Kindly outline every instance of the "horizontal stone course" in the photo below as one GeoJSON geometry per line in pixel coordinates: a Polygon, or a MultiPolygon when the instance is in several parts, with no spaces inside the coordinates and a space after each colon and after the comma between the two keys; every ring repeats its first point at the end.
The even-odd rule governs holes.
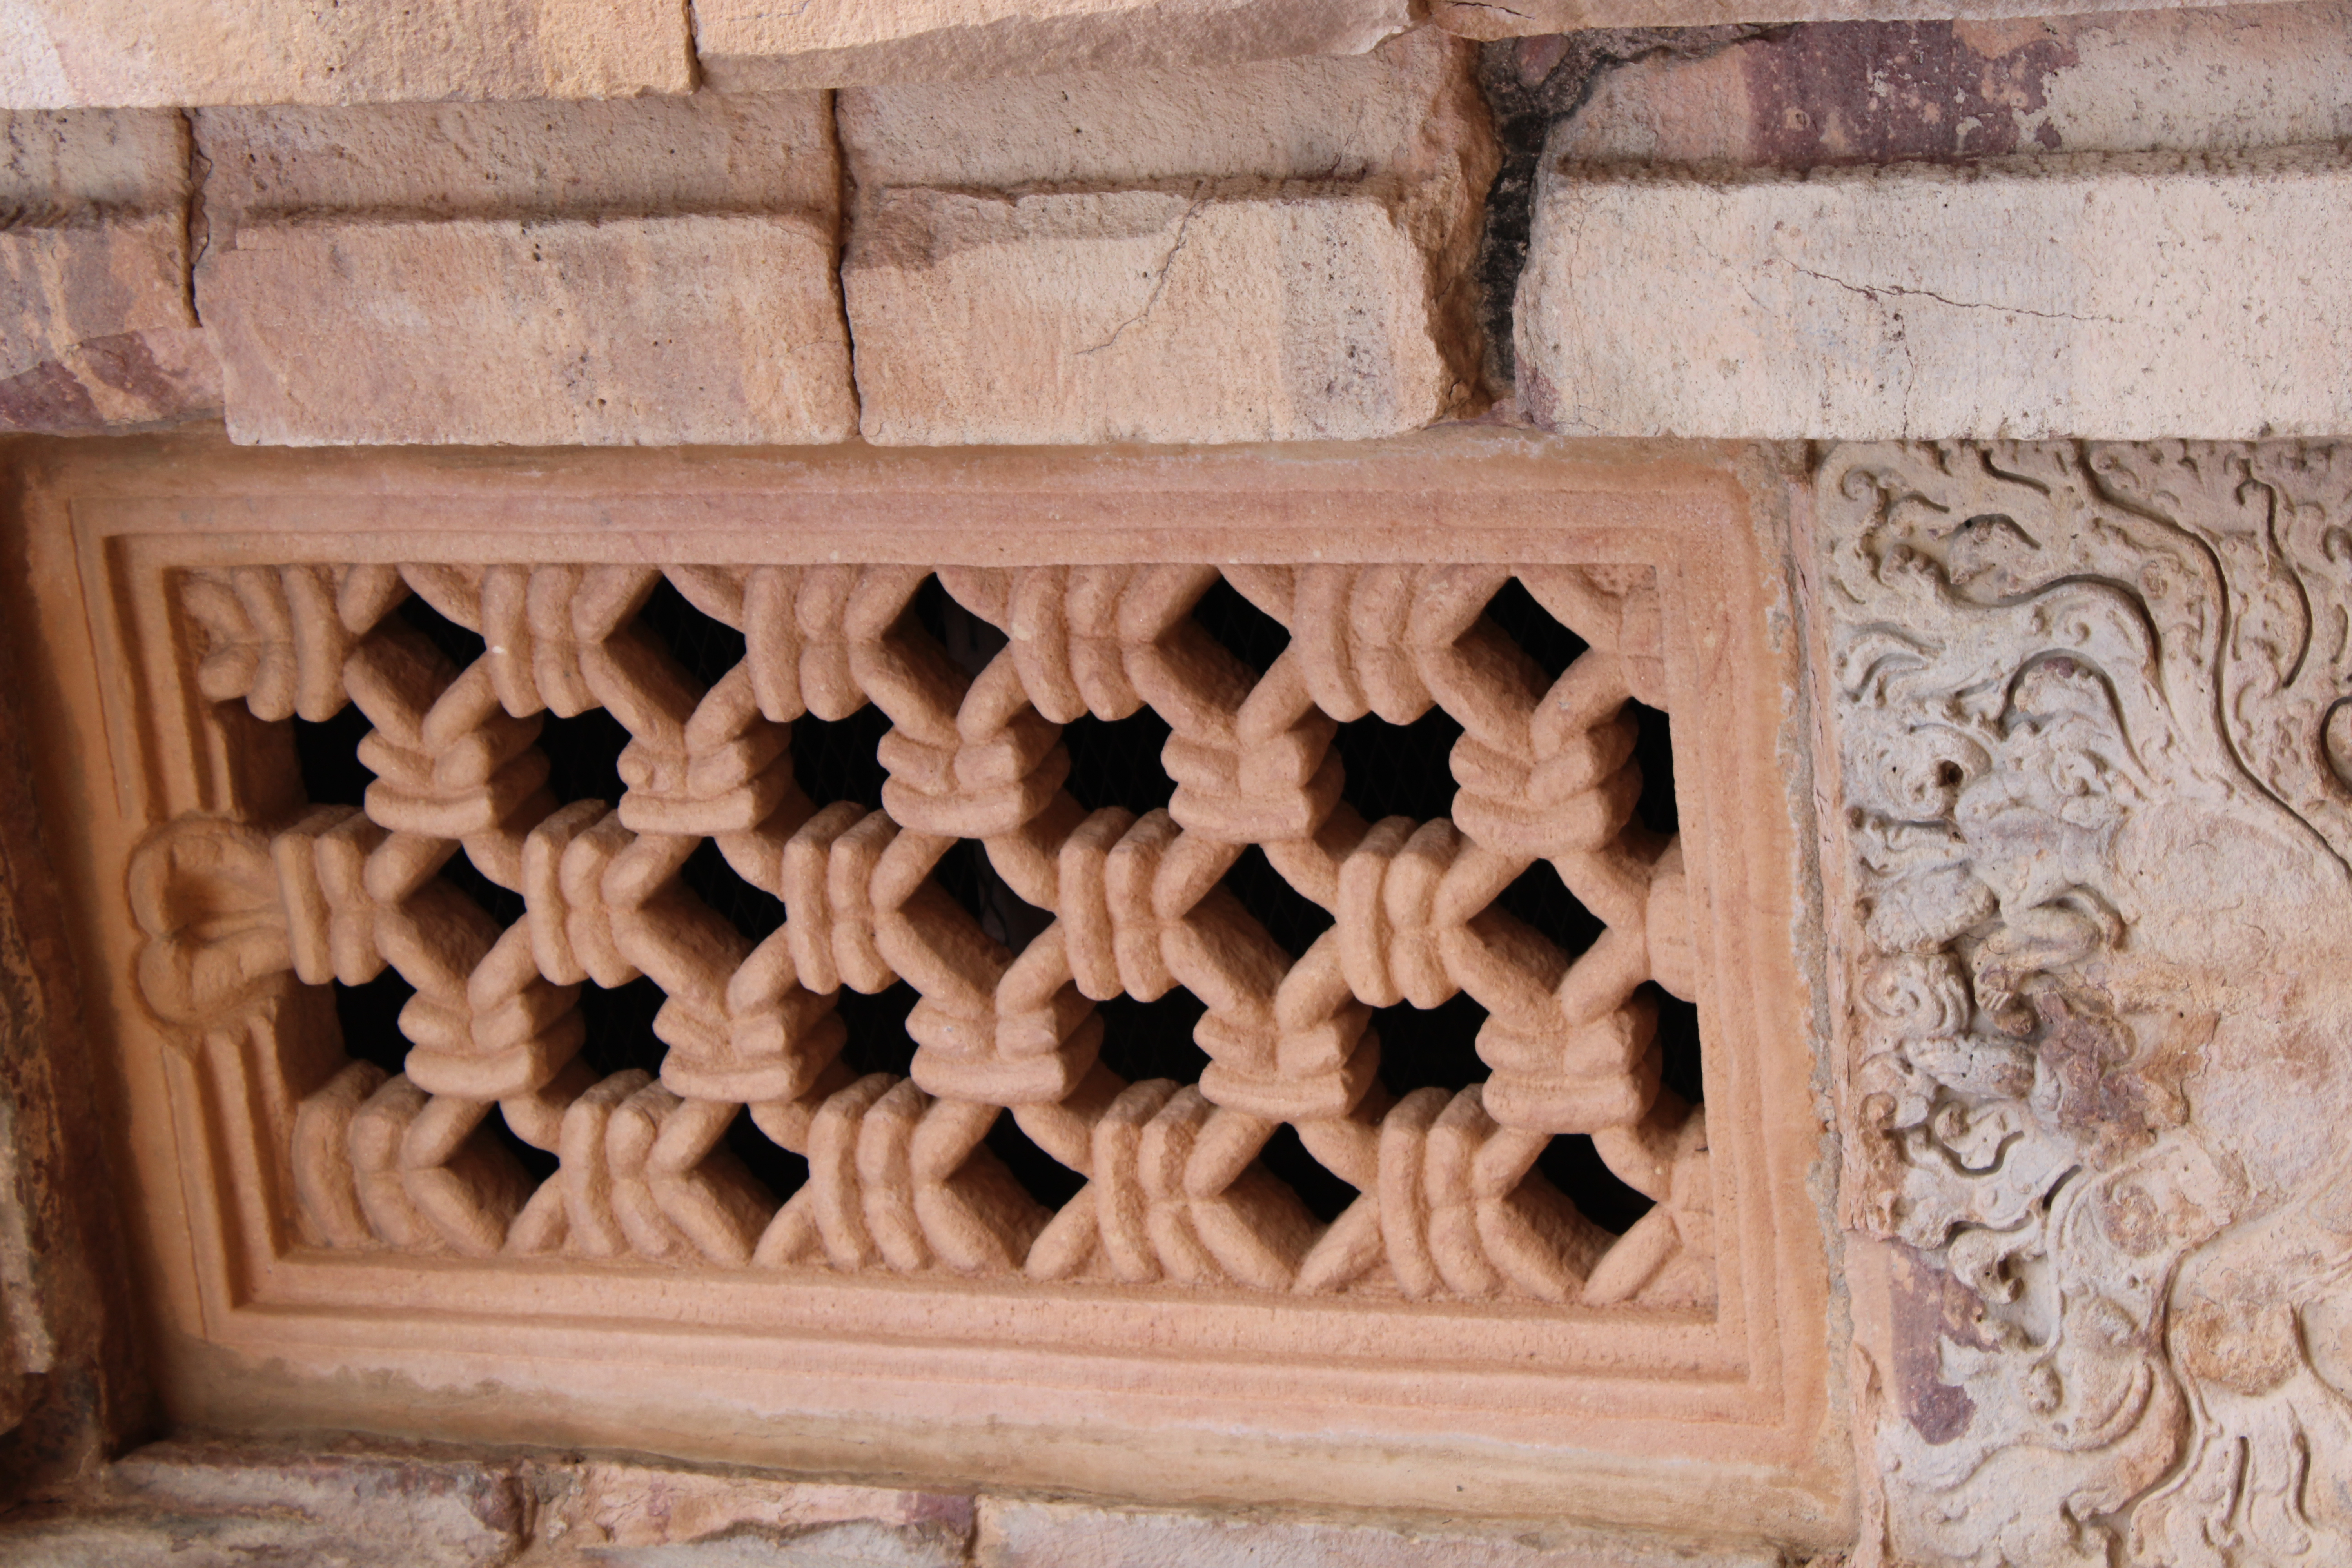
{"type": "Polygon", "coordinates": [[[1457,203],[1476,196],[1460,190],[1475,172],[1463,167],[1483,141],[1485,113],[1470,83],[1470,48],[1439,35],[1423,34],[1364,57],[1284,61],[1230,68],[1097,71],[967,84],[906,84],[845,91],[837,99],[845,155],[860,184],[1003,188],[1076,184],[1097,187],[1191,178],[1355,180],[1391,174],[1444,186],[1426,197],[1457,203]]]}
{"type": "Polygon", "coordinates": [[[173,1441],[135,1451],[107,1471],[84,1506],[0,1520],[0,1561],[67,1568],[246,1568],[285,1563],[331,1563],[352,1568],[1782,1568],[1785,1557],[1772,1546],[1558,1524],[1341,1521],[1255,1511],[1152,1510],[805,1480],[782,1474],[703,1468],[638,1458],[491,1453],[343,1437],[317,1447],[274,1442],[173,1441]]]}
{"type": "Polygon", "coordinates": [[[982,1498],[972,1559],[975,1568],[1782,1568],[1785,1559],[1776,1548],[1663,1536],[1641,1538],[1561,1526],[1520,1530],[1438,1523],[1409,1527],[1113,1510],[1090,1505],[982,1498]]]}
{"type": "MultiPolygon", "coordinates": [[[[2009,22],[1832,23],[1780,30],[1703,53],[1658,51],[1606,72],[1554,141],[1553,155],[1596,163],[1803,168],[1834,164],[2094,152],[2234,152],[2352,137],[2352,3],[2320,3],[2066,16],[2009,22]]],[[[1541,50],[1549,40],[1528,40],[1521,54],[1541,50]]]]}
{"type": "Polygon", "coordinates": [[[2333,432],[2352,425],[2352,302],[2341,260],[2352,237],[2352,169],[2332,153],[2238,159],[2089,158],[1964,171],[1927,167],[1711,181],[1673,174],[1616,174],[1573,164],[1547,170],[1516,313],[1520,397],[1538,422],[1572,434],[1769,438],[2243,437],[2333,432]]]}
{"type": "Polygon", "coordinates": [[[1298,56],[1358,54],[1413,25],[1408,0],[809,0],[785,6],[757,0],[703,0],[693,8],[700,65],[709,84],[722,90],[757,90],[986,79],[1139,67],[1213,66],[1298,56]]]}
{"type": "Polygon", "coordinates": [[[11,7],[0,58],[0,109],[376,102],[415,99],[593,98],[691,90],[694,72],[685,6],[677,0],[442,0],[431,5],[313,5],[284,0],[26,0],[11,7]]]}
{"type": "Polygon", "coordinates": [[[344,1437],[317,1448],[268,1442],[173,1441],[135,1451],[106,1472],[83,1508],[0,1521],[0,1563],[40,1563],[45,1568],[258,1568],[268,1564],[331,1563],[346,1568],[944,1568],[964,1563],[974,1521],[970,1497],[613,1458],[487,1453],[344,1437]]]}
{"type": "Polygon", "coordinates": [[[1427,261],[1381,202],[1347,194],[1223,199],[1170,192],[1040,195],[1009,198],[916,188],[878,202],[852,242],[845,275],[866,438],[885,444],[1351,439],[1407,431],[1440,416],[1457,387],[1432,334],[1427,261]]]}
{"type": "Polygon", "coordinates": [[[803,210],[830,222],[840,195],[831,101],[822,92],[640,99],[578,103],[451,103],[208,110],[190,116],[205,169],[205,217],[215,243],[226,242],[247,217],[373,214],[403,217],[601,216],[803,210]]]}
{"type": "Polygon", "coordinates": [[[1465,37],[1485,39],[1558,34],[1593,28],[1681,27],[1744,23],[1806,23],[1871,19],[1900,20],[1927,19],[2000,20],[2087,13],[2200,7],[2202,0],[1433,0],[1428,17],[1434,25],[1465,37]]]}
{"type": "Polygon", "coordinates": [[[520,444],[793,443],[845,439],[856,421],[835,271],[839,164],[827,95],[806,93],[561,104],[467,104],[208,110],[194,116],[196,144],[210,170],[204,207],[210,247],[196,278],[197,305],[228,360],[227,417],[235,439],[277,444],[408,441],[520,444]]]}
{"type": "Polygon", "coordinates": [[[829,232],[800,215],[736,215],[575,220],[315,221],[248,225],[198,268],[198,299],[222,357],[230,437],[242,443],[294,445],[370,443],[657,445],[833,442],[847,437],[856,422],[829,232]]]}
{"type": "Polygon", "coordinates": [[[1356,438],[1415,428],[1464,404],[1471,391],[1467,267],[1496,154],[1466,45],[1425,29],[1356,58],[1289,60],[1215,69],[1104,72],[974,85],[898,86],[841,94],[843,151],[858,192],[845,272],[867,439],[888,444],[1356,438]]]}

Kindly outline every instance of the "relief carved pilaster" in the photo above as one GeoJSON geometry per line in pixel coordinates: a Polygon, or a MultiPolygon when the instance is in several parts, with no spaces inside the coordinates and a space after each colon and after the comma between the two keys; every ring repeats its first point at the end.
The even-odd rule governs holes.
{"type": "Polygon", "coordinates": [[[1843,969],[1843,1223],[1890,1244],[1891,1309],[1873,1367],[1888,1557],[1902,1563],[2246,1565],[2352,1560],[2352,448],[2299,444],[1998,444],[1834,447],[1817,474],[1828,706],[1843,778],[1832,948],[1843,969]]]}

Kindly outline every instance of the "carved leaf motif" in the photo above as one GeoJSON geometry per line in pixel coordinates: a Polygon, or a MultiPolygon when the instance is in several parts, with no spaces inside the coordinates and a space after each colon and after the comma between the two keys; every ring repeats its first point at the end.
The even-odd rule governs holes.
{"type": "Polygon", "coordinates": [[[1838,737],[1855,902],[1847,1215],[1909,1245],[1976,1310],[1895,1354],[1928,1353],[1955,1422],[1886,1421],[1879,1431],[1896,1555],[1927,1563],[2207,1563],[2232,1567],[2346,1559],[2352,1405],[2315,1370],[2315,1331],[2352,1275],[2352,1207],[2328,1198],[2349,1180],[2333,1134],[2352,1105],[2328,1046],[2345,1015],[2350,805],[2332,749],[2347,694],[2347,459],[2333,447],[1954,445],[1839,448],[1821,468],[1838,737]]]}

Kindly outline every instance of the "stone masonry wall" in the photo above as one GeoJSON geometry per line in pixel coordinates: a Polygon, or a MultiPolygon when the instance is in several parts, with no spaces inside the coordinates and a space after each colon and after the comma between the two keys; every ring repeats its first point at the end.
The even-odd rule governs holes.
{"type": "MultiPolygon", "coordinates": [[[[31,0],[0,10],[0,497],[16,518],[61,442],[189,426],[242,447],[538,447],[871,448],[1373,443],[1469,423],[1615,456],[1752,446],[1743,481],[1793,530],[1783,602],[1811,719],[1822,929],[1792,934],[1835,1045],[1818,1064],[1821,1205],[1834,1229],[1835,1400],[1853,1432],[1851,1548],[1420,1515],[1187,1509],[690,1466],[644,1455],[172,1431],[143,1381],[149,1324],[117,1237],[128,1164],[80,1020],[83,993],[28,773],[14,627],[0,644],[0,1563],[1015,1567],[1224,1563],[1521,1568],[2271,1568],[2352,1553],[2352,1167],[2343,1155],[2344,927],[2352,819],[2352,28],[2347,0],[2207,7],[2093,0],[446,0],[433,5],[31,0]]],[[[16,559],[0,562],[0,617],[30,602],[16,559]]]]}
{"type": "MultiPolygon", "coordinates": [[[[1371,6],[1202,4],[1057,8],[1045,34],[941,5],[887,26],[840,8],[781,29],[705,6],[702,86],[634,65],[646,24],[540,22],[575,56],[619,51],[553,86],[365,32],[318,43],[333,69],[233,86],[189,64],[243,57],[158,34],[143,82],[105,73],[0,88],[9,153],[0,181],[0,427],[68,433],[222,416],[238,443],[730,444],[1360,439],[1475,416],[1585,435],[1789,438],[2326,435],[2352,413],[2340,275],[2352,30],[2340,3],[1976,19],[1725,26],[1543,33],[1528,19],[1486,47],[1371,6]]],[[[59,60],[108,58],[104,22],[76,6],[44,21],[59,60]]]]}

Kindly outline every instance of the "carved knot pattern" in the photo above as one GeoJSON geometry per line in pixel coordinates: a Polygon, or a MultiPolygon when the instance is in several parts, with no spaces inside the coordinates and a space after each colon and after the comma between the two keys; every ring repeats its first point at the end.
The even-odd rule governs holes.
{"type": "Polygon", "coordinates": [[[131,865],[143,994],[192,1050],[314,987],[402,977],[400,1071],[355,1060],[305,1087],[289,1134],[304,1237],[330,1247],[894,1272],[1554,1302],[1709,1304],[1714,1288],[1704,1115],[1662,1087],[1652,982],[1688,1001],[1697,971],[1680,846],[1641,826],[1633,700],[1665,705],[1665,637],[1649,569],[1232,565],[1222,575],[1289,637],[1262,674],[1213,637],[1194,612],[1221,573],[1200,565],[1026,567],[414,565],[230,569],[182,579],[199,691],[269,721],[363,715],[364,806],[319,806],[276,825],[189,817],[157,831],[131,865]],[[1371,716],[1403,726],[1441,707],[1459,723],[1451,817],[1366,821],[1346,799],[1339,727],[1371,716]],[[1465,993],[1482,1008],[1483,1083],[1393,1095],[1383,1086],[1376,1008],[1437,1008],[1465,993]],[[1166,722],[1164,809],[1084,808],[1071,794],[1066,726],[1149,711],[1166,722]],[[1199,1081],[1128,1080],[1105,1065],[1105,1004],[1181,991],[1201,1001],[1199,1081]],[[879,800],[811,802],[795,774],[792,726],[846,721],[871,704],[881,721],[879,800]],[[1537,1165],[1559,1136],[1579,1136],[1654,1207],[1621,1238],[1600,1228],[1537,1165]],[[617,800],[558,799],[546,729],[600,710],[621,727],[617,800]],[[659,1060],[601,1071],[582,996],[647,980],[659,1060]],[[1553,679],[1485,613],[1513,577],[1588,646],[1553,679]],[[743,650],[707,688],[645,619],[665,581],[743,650]],[[1603,931],[1574,954],[1503,909],[1506,889],[1546,864],[1603,931]],[[860,1072],[840,997],[911,988],[904,1072],[860,1072]],[[1271,936],[1232,879],[1254,848],[1328,924],[1296,955],[1271,936]],[[1288,1136],[1359,1194],[1327,1226],[1265,1164],[1274,1140],[1288,1136]],[[751,936],[694,890],[706,843],[783,919],[751,936]],[[1034,1199],[998,1152],[1006,1122],[1084,1184],[1055,1209],[1034,1199]],[[781,1198],[752,1173],[750,1138],[800,1156],[807,1176],[781,1198]],[[461,668],[402,604],[412,594],[483,645],[461,668]],[[934,575],[971,632],[954,651],[929,628],[918,598],[934,575]],[[457,856],[523,911],[503,928],[449,875],[457,856]],[[997,890],[977,911],[949,890],[968,863],[997,890]]]}

